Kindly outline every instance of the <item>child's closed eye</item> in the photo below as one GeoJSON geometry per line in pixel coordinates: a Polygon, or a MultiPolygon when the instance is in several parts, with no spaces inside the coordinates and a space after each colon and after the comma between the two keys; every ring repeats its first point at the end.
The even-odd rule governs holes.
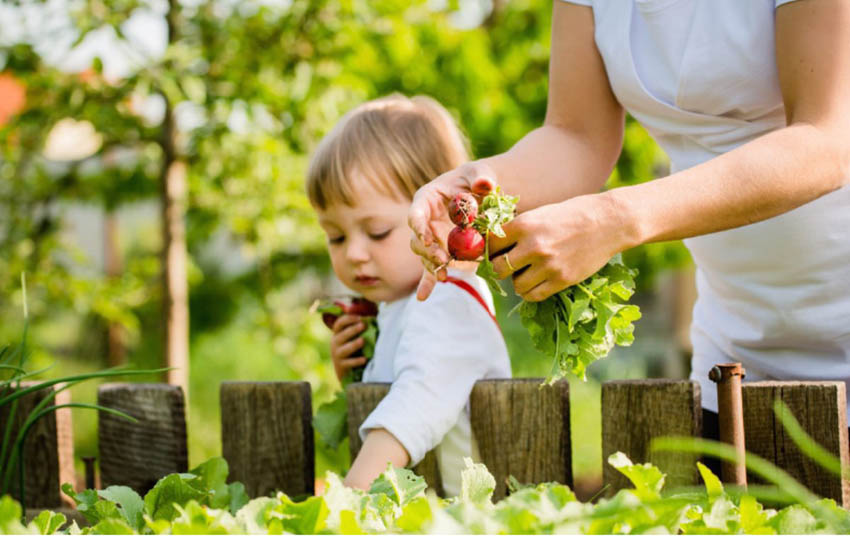
{"type": "Polygon", "coordinates": [[[345,236],[343,235],[339,235],[341,236],[334,237],[328,236],[328,240],[329,244],[333,244],[336,245],[341,244],[345,241],[345,236]]]}
{"type": "Polygon", "coordinates": [[[369,236],[372,240],[379,241],[385,239],[383,238],[387,238],[394,229],[393,230],[392,228],[388,230],[380,233],[370,233],[369,236]]]}

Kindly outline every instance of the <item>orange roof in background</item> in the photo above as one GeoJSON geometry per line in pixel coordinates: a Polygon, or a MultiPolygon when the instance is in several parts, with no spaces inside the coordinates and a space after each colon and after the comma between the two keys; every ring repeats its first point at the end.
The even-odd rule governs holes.
{"type": "Polygon", "coordinates": [[[0,126],[4,125],[11,117],[23,109],[26,101],[26,88],[15,77],[8,73],[0,73],[0,126]]]}

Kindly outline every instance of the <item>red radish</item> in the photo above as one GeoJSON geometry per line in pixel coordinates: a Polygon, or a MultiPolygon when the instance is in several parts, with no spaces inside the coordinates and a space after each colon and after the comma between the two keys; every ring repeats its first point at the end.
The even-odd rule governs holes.
{"type": "Polygon", "coordinates": [[[343,310],[347,314],[362,316],[377,316],[378,312],[378,308],[376,304],[365,298],[360,297],[352,298],[351,302],[347,309],[344,306],[343,310]]]}
{"type": "Polygon", "coordinates": [[[367,317],[372,317],[377,316],[378,310],[376,304],[367,299],[360,297],[356,297],[351,299],[350,303],[340,300],[335,300],[332,305],[327,305],[319,308],[322,313],[322,320],[328,328],[332,329],[337,318],[343,314],[349,314],[367,317]]]}
{"type": "Polygon", "coordinates": [[[471,227],[454,227],[448,237],[448,249],[451,256],[456,259],[470,261],[478,259],[483,253],[485,249],[485,241],[482,235],[478,231],[471,227]]]}
{"type": "Polygon", "coordinates": [[[467,192],[462,192],[455,195],[448,205],[448,211],[452,222],[459,226],[465,227],[471,224],[477,216],[478,204],[474,196],[467,192]]]}

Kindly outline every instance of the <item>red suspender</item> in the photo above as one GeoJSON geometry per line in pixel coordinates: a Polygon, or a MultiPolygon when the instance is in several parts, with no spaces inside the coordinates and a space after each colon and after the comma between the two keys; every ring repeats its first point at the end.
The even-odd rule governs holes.
{"type": "Polygon", "coordinates": [[[480,294],[470,284],[463,280],[452,276],[447,276],[446,282],[454,284],[466,291],[476,299],[487,312],[498,328],[500,329],[499,325],[495,317],[480,294]]]}

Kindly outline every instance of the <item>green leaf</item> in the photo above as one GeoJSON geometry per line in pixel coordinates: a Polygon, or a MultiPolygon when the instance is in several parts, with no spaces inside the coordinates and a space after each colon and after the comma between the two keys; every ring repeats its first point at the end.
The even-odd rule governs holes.
{"type": "Polygon", "coordinates": [[[171,521],[178,515],[178,511],[174,508],[174,503],[182,505],[191,500],[200,500],[207,496],[205,492],[197,489],[189,484],[190,480],[198,479],[197,475],[191,474],[175,473],[162,478],[156,484],[146,495],[144,499],[145,505],[145,512],[154,520],[163,519],[171,521]]]}
{"type": "Polygon", "coordinates": [[[36,528],[40,534],[55,534],[66,521],[66,517],[62,514],[44,510],[37,515],[30,524],[36,528]]]}
{"type": "Polygon", "coordinates": [[[403,507],[401,515],[396,520],[395,525],[402,531],[408,533],[421,533],[425,532],[428,524],[433,518],[431,506],[427,498],[422,496],[414,498],[403,507]]]}
{"type": "Polygon", "coordinates": [[[91,530],[91,534],[116,535],[122,535],[137,534],[137,532],[121,518],[114,517],[105,519],[92,526],[91,530]]]}
{"type": "Polygon", "coordinates": [[[234,482],[228,485],[230,500],[229,509],[230,513],[235,515],[240,510],[250,501],[250,497],[246,493],[244,485],[240,482],[234,482]]]}
{"type": "Polygon", "coordinates": [[[742,495],[739,505],[739,511],[741,527],[746,534],[775,534],[775,530],[768,526],[769,513],[764,511],[762,505],[758,503],[754,497],[750,495],[742,495]]]}
{"type": "Polygon", "coordinates": [[[700,474],[705,484],[707,493],[710,499],[712,499],[723,495],[724,491],[722,484],[718,477],[706,466],[700,462],[697,462],[697,466],[700,474]]]}
{"type": "Polygon", "coordinates": [[[629,458],[622,452],[617,452],[609,456],[608,463],[614,467],[630,480],[635,487],[634,492],[641,500],[648,501],[660,499],[660,493],[664,485],[665,475],[656,467],[648,463],[637,465],[633,464],[629,458]]]}
{"type": "Polygon", "coordinates": [[[337,449],[340,443],[346,438],[348,433],[347,426],[347,401],[344,389],[336,392],[334,398],[329,402],[321,404],[317,409],[313,419],[313,426],[317,433],[321,441],[325,443],[329,448],[333,450],[337,449]]]}
{"type": "Polygon", "coordinates": [[[276,500],[270,497],[260,497],[251,500],[240,509],[236,514],[236,518],[237,522],[242,529],[244,533],[255,534],[266,532],[266,521],[268,514],[277,503],[276,500]]]}
{"type": "Polygon", "coordinates": [[[285,495],[281,493],[279,497],[279,503],[272,508],[269,514],[273,519],[279,519],[283,530],[296,534],[318,534],[324,530],[329,511],[323,497],[311,497],[304,501],[297,503],[292,501],[285,495]]]}
{"type": "Polygon", "coordinates": [[[778,534],[812,534],[815,530],[817,522],[810,512],[804,507],[800,505],[792,505],[782,510],[774,517],[770,521],[770,526],[775,529],[778,534]]]}
{"type": "Polygon", "coordinates": [[[343,534],[360,535],[365,533],[360,527],[357,520],[357,515],[352,511],[348,510],[340,511],[340,518],[339,533],[343,534]]]}
{"type": "Polygon", "coordinates": [[[402,468],[395,468],[388,464],[388,468],[373,482],[369,490],[369,494],[384,494],[398,505],[403,506],[415,497],[422,496],[427,486],[423,477],[417,475],[408,469],[402,468]]]}
{"type": "Polygon", "coordinates": [[[464,461],[466,468],[461,472],[462,482],[460,500],[466,502],[470,502],[474,504],[490,504],[492,496],[496,486],[495,478],[489,472],[484,464],[474,463],[471,458],[465,457],[464,461]]]}
{"type": "Polygon", "coordinates": [[[485,252],[483,258],[479,263],[476,272],[478,276],[484,279],[492,293],[502,296],[507,296],[507,294],[498,281],[497,275],[489,255],[489,243],[486,239],[486,234],[485,237],[485,252]]]}
{"type": "Polygon", "coordinates": [[[132,489],[126,486],[110,486],[105,489],[97,492],[98,496],[108,501],[110,501],[120,506],[119,510],[122,515],[124,520],[136,531],[140,531],[144,526],[143,512],[144,510],[144,502],[140,496],[132,489]]]}

